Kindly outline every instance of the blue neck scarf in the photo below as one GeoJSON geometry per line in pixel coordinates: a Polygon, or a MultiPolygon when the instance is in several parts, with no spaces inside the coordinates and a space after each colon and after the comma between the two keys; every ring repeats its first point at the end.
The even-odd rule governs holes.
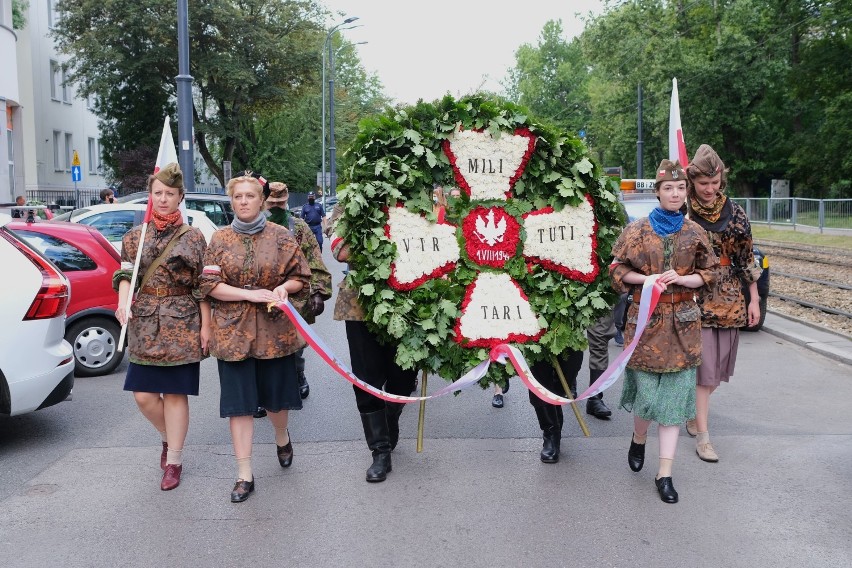
{"type": "Polygon", "coordinates": [[[669,211],[657,206],[648,216],[652,228],[659,236],[664,237],[680,231],[684,222],[684,215],[679,211],[669,211]]]}

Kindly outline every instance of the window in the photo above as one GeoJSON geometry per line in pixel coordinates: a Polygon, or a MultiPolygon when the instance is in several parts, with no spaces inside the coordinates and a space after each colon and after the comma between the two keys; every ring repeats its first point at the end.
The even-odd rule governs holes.
{"type": "Polygon", "coordinates": [[[56,0],[47,0],[48,16],[48,24],[51,29],[59,22],[58,14],[56,10],[56,0]]]}
{"type": "Polygon", "coordinates": [[[102,143],[99,139],[97,142],[98,150],[98,173],[103,173],[104,155],[104,151],[102,143]]]}
{"type": "Polygon", "coordinates": [[[70,87],[67,81],[66,70],[63,68],[61,68],[61,83],[62,97],[62,101],[68,104],[71,104],[71,96],[70,87]]]}
{"type": "Polygon", "coordinates": [[[50,95],[52,100],[59,101],[59,95],[61,76],[60,67],[57,61],[51,59],[50,64],[50,95]]]}
{"type": "Polygon", "coordinates": [[[87,225],[95,228],[111,243],[120,243],[124,235],[137,224],[141,221],[142,211],[124,210],[120,211],[112,211],[93,215],[84,219],[79,220],[79,223],[87,225]],[[136,217],[137,212],[140,217],[137,221],[136,217]]]}
{"type": "Polygon", "coordinates": [[[53,143],[54,165],[54,171],[61,171],[63,170],[61,158],[62,158],[61,144],[62,140],[62,133],[59,131],[53,131],[53,143]]]}
{"type": "Polygon", "coordinates": [[[90,94],[87,98],[87,109],[93,111],[95,110],[96,104],[95,94],[90,94]]]}
{"type": "Polygon", "coordinates": [[[63,240],[53,236],[32,231],[22,230],[15,233],[24,239],[29,245],[38,250],[56,265],[62,272],[96,270],[97,266],[96,262],[78,248],[63,240]]]}
{"type": "Polygon", "coordinates": [[[97,141],[95,139],[90,137],[88,140],[88,170],[90,174],[96,174],[98,166],[97,141]]]}
{"type": "Polygon", "coordinates": [[[73,137],[71,133],[65,132],[65,168],[70,173],[73,159],[73,137]]]}

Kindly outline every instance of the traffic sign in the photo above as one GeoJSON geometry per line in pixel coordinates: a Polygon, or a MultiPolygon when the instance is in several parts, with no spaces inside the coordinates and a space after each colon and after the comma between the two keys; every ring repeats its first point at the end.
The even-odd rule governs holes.
{"type": "Polygon", "coordinates": [[[72,166],[72,181],[75,182],[79,182],[82,180],[81,167],[79,164],[72,166]]]}
{"type": "Polygon", "coordinates": [[[75,149],[74,149],[73,154],[72,166],[79,168],[81,164],[80,161],[78,153],[75,149]]]}

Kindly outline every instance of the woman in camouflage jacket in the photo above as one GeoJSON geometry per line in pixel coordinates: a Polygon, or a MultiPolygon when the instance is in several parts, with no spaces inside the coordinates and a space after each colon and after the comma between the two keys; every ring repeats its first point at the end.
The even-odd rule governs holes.
{"type": "Polygon", "coordinates": [[[713,268],[718,262],[702,229],[696,224],[685,219],[680,210],[686,198],[686,176],[678,163],[663,160],[656,172],[656,192],[660,205],[646,218],[640,219],[627,226],[613,247],[614,260],[610,268],[614,288],[620,293],[629,292],[632,300],[624,333],[626,345],[633,341],[636,330],[641,286],[649,275],[659,275],[658,281],[666,286],[627,366],[620,406],[634,413],[634,431],[628,454],[628,463],[633,472],[642,470],[647,432],[651,421],[657,422],[660,451],[659,467],[655,482],[663,502],[676,503],[679,497],[673,486],[671,473],[680,427],[695,412],[695,369],[701,362],[700,312],[694,300],[694,290],[712,282],[713,268]]]}
{"type": "Polygon", "coordinates": [[[262,210],[264,190],[258,179],[248,174],[230,179],[227,188],[236,217],[232,223],[214,234],[205,256],[201,287],[202,292],[214,299],[210,353],[217,358],[221,390],[220,415],[228,418],[238,467],[238,478],[231,494],[231,502],[244,502],[255,487],[251,463],[254,424],[253,416],[259,406],[265,408],[275,429],[278,461],[282,467],[290,467],[293,457],[293,449],[288,430],[288,411],[302,408],[297,379],[294,353],[305,344],[283,311],[268,307],[271,303],[290,299],[298,310],[302,305],[297,294],[309,284],[310,270],[296,240],[286,228],[268,222],[262,210]]]}
{"type": "Polygon", "coordinates": [[[709,145],[701,145],[687,169],[689,217],[704,229],[719,260],[714,285],[701,291],[699,295],[699,305],[702,311],[702,363],[697,369],[696,419],[687,422],[687,432],[696,437],[696,453],[702,461],[717,462],[719,458],[710,441],[708,423],[710,396],[722,381],[728,382],[735,369],[740,327],[756,324],[760,317],[759,295],[756,288],[761,269],[754,267],[753,244],[749,221],[744,210],[725,196],[727,170],[723,162],[709,145]],[[744,284],[749,287],[750,299],[747,305],[743,291],[744,284]]]}
{"type": "Polygon", "coordinates": [[[199,395],[200,360],[205,356],[209,336],[210,306],[202,300],[198,287],[206,244],[200,231],[185,224],[178,208],[184,194],[182,174],[177,163],[170,163],[149,178],[148,187],[152,210],[152,221],[148,224],[139,269],[141,289],[132,305],[130,320],[126,321],[126,307],[130,297],[130,281],[141,235],[142,225],[135,227],[124,236],[122,243],[122,263],[112,282],[120,295],[116,318],[128,326],[129,364],[124,389],[134,392],[134,398],[143,414],[162,435],[161,466],[164,470],[161,489],[170,491],[179,485],[182,468],[181,455],[189,424],[188,395],[199,395]],[[148,270],[160,256],[161,262],[150,275],[148,270]]]}

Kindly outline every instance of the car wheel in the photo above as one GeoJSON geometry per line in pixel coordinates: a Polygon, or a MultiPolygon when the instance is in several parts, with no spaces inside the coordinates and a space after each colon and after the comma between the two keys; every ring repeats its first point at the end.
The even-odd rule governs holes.
{"type": "Polygon", "coordinates": [[[759,331],[764,324],[767,310],[767,296],[762,296],[759,300],[760,316],[758,321],[754,326],[748,327],[748,326],[741,328],[745,331],[759,331]]]}
{"type": "Polygon", "coordinates": [[[118,351],[117,346],[120,333],[120,327],[117,321],[102,317],[90,317],[75,322],[66,329],[65,339],[70,343],[73,349],[75,360],[75,375],[79,377],[97,376],[111,373],[118,366],[122,359],[123,351],[118,351]]]}

